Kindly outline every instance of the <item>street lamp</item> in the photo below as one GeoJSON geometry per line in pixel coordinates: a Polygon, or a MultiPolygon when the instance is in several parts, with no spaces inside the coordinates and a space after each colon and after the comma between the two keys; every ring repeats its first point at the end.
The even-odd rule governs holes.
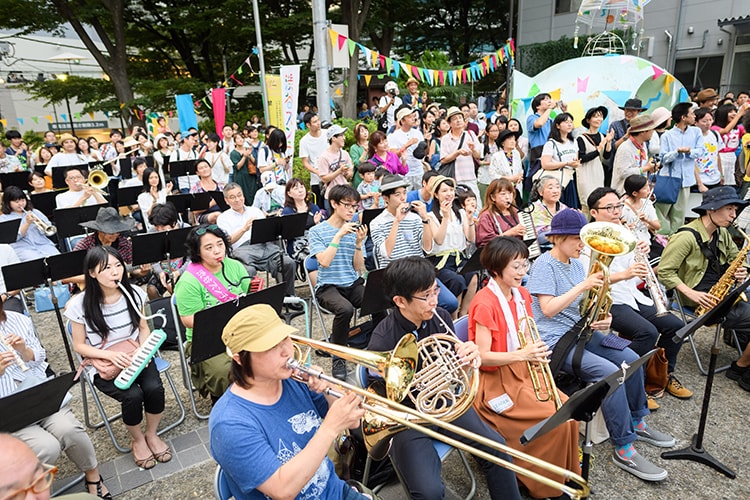
{"type": "MultiPolygon", "coordinates": [[[[71,134],[75,136],[74,124],[69,101],[67,89],[67,86],[65,86],[64,91],[65,100],[68,114],[68,117],[70,122],[71,134]]],[[[57,74],[56,77],[60,82],[66,82],[69,74],[63,73],[61,74],[57,74]]]]}

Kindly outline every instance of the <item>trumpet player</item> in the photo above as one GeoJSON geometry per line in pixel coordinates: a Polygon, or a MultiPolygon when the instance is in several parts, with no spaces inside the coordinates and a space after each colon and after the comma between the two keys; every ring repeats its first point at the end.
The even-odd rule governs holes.
{"type": "Polygon", "coordinates": [[[365,412],[360,406],[361,400],[355,393],[349,393],[338,399],[322,393],[328,388],[328,383],[312,376],[306,384],[292,379],[293,372],[286,364],[295,352],[289,336],[298,330],[282,322],[270,305],[258,304],[242,309],[224,327],[222,338],[232,359],[230,377],[232,384],[212,409],[209,421],[211,454],[225,472],[233,497],[246,499],[277,498],[313,498],[329,500],[362,500],[373,497],[363,495],[336,475],[333,462],[327,457],[327,452],[340,433],[357,426],[365,412]]]}
{"type": "MultiPolygon", "coordinates": [[[[392,351],[405,333],[414,333],[420,341],[433,334],[447,333],[446,326],[452,330],[453,324],[449,313],[438,306],[439,289],[434,266],[427,260],[417,257],[405,257],[391,262],[386,269],[383,286],[385,291],[397,307],[375,327],[367,350],[382,351],[392,351]]],[[[434,499],[443,498],[445,488],[441,478],[441,462],[433,446],[433,440],[418,430],[408,429],[393,435],[390,454],[409,491],[410,499],[434,499]]],[[[478,460],[486,476],[491,499],[507,499],[520,498],[515,474],[497,465],[478,460]]],[[[480,419],[476,411],[471,408],[451,422],[469,431],[505,445],[503,437],[480,419]]],[[[474,342],[459,342],[455,351],[467,366],[479,358],[479,350],[474,342]]],[[[476,447],[504,460],[511,461],[508,456],[496,450],[483,446],[476,447]]],[[[450,434],[450,436],[474,446],[470,440],[450,434]]]]}
{"type": "MultiPolygon", "coordinates": [[[[669,243],[663,252],[658,273],[660,279],[668,289],[676,289],[685,305],[692,307],[699,306],[709,309],[721,298],[714,295],[713,287],[723,281],[729,290],[734,281],[741,282],[747,279],[746,256],[742,257],[727,228],[735,219],[738,214],[749,202],[739,198],[734,187],[726,186],[707,190],[702,196],[702,204],[693,209],[700,217],[682,227],[670,237],[669,243]],[[737,268],[733,273],[729,272],[731,264],[737,268]]],[[[750,329],[750,304],[740,300],[730,311],[723,324],[727,328],[735,328],[738,337],[747,337],[750,329]]],[[[732,380],[736,380],[743,389],[750,391],[750,343],[739,358],[732,363],[725,375],[732,380]]]]}
{"type": "Polygon", "coordinates": [[[69,167],[65,173],[65,180],[68,190],[59,194],[55,197],[56,208],[65,208],[87,206],[108,203],[102,192],[86,184],[86,171],[75,167],[69,167]]]}
{"type": "MultiPolygon", "coordinates": [[[[552,378],[545,381],[540,368],[548,363],[551,351],[544,342],[529,336],[532,299],[527,290],[520,285],[530,266],[528,246],[516,238],[502,236],[493,239],[482,250],[481,263],[491,276],[487,286],[479,291],[472,302],[469,311],[469,338],[477,343],[482,361],[479,391],[474,401],[474,409],[489,425],[505,437],[511,447],[576,473],[580,473],[578,450],[578,423],[571,420],[543,437],[522,446],[519,439],[526,430],[557,412],[555,398],[566,399],[562,393],[558,394],[552,378]],[[532,369],[537,371],[541,384],[535,389],[531,374],[532,369]],[[522,345],[519,335],[527,339],[522,345]]],[[[534,498],[558,497],[562,492],[522,476],[517,477],[534,498]]],[[[540,468],[530,465],[531,469],[543,475],[548,475],[540,468]]]]}
{"type": "MultiPolygon", "coordinates": [[[[681,384],[674,374],[678,354],[682,344],[673,342],[672,337],[685,324],[678,317],[669,313],[661,314],[657,309],[653,296],[646,296],[637,289],[638,285],[649,277],[648,260],[651,245],[639,240],[635,252],[615,257],[610,265],[610,286],[613,303],[611,310],[612,318],[612,327],[620,336],[631,340],[630,349],[642,356],[656,346],[664,348],[668,364],[668,380],[665,389],[653,389],[649,395],[649,409],[653,411],[660,407],[655,400],[663,396],[664,390],[678,399],[689,399],[693,393],[681,384]]],[[[588,200],[591,216],[595,221],[619,224],[624,206],[613,188],[603,187],[594,190],[589,196],[588,200]]],[[[662,313],[667,307],[666,301],[657,282],[649,294],[657,294],[656,300],[661,300],[662,313]]],[[[585,268],[589,266],[589,254],[583,254],[581,260],[585,268]]]]}
{"type": "MultiPolygon", "coordinates": [[[[601,288],[604,282],[601,272],[586,275],[586,269],[579,259],[584,246],[579,233],[587,221],[581,212],[566,208],[553,217],[548,237],[554,246],[549,252],[544,253],[534,261],[526,287],[534,299],[532,308],[542,340],[554,350],[560,340],[571,333],[575,335],[580,328],[579,303],[584,292],[595,287],[601,288]]],[[[645,391],[643,370],[638,370],[602,403],[601,410],[614,448],[613,461],[617,466],[645,481],[662,481],[668,476],[667,471],[650,462],[636,451],[633,444],[639,439],[658,447],[670,447],[675,445],[674,438],[647,425],[644,419],[649,413],[645,391]]],[[[639,356],[629,348],[618,349],[601,345],[605,337],[600,331],[609,329],[613,317],[609,314],[605,319],[591,322],[592,334],[583,351],[578,371],[572,366],[575,349],[571,349],[562,363],[561,371],[571,374],[579,373],[583,382],[596,382],[618,370],[622,362],[632,364],[639,356]]],[[[589,203],[590,207],[601,210],[603,205],[589,203]]],[[[615,204],[620,204],[615,196],[615,204]]]]}
{"type": "Polygon", "coordinates": [[[0,222],[18,219],[22,219],[16,242],[11,244],[20,261],[27,261],[59,254],[58,249],[45,233],[53,231],[54,227],[42,212],[33,208],[31,201],[27,200],[25,193],[16,186],[9,186],[3,193],[0,222]]]}

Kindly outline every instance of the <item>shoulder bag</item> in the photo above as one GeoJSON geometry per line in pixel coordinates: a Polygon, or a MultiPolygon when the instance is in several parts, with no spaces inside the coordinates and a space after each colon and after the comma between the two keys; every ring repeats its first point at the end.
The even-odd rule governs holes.
{"type": "Polygon", "coordinates": [[[655,176],[655,182],[653,190],[657,203],[673,204],[677,201],[682,185],[682,176],[676,177],[672,175],[673,167],[670,165],[667,169],[667,175],[662,175],[658,172],[655,176]]]}
{"type": "MultiPolygon", "coordinates": [[[[455,158],[454,160],[442,164],[437,170],[438,174],[446,177],[455,179],[455,158]]],[[[460,150],[464,142],[465,136],[465,132],[463,132],[460,139],[458,146],[456,150],[460,150]]]]}

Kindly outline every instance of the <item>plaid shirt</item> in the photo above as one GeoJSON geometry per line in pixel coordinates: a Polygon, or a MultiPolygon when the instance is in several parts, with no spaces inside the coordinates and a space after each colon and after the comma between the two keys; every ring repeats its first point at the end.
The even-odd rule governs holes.
{"type": "MultiPolygon", "coordinates": [[[[132,244],[130,240],[121,235],[120,235],[111,246],[116,249],[127,264],[132,264],[132,244]]],[[[78,242],[73,249],[74,251],[83,250],[88,250],[101,245],[96,232],[90,234],[78,242]]]]}

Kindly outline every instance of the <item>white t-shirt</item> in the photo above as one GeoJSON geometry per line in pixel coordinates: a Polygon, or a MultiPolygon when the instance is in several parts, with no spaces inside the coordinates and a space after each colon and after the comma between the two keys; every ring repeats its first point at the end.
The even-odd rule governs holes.
{"type": "MultiPolygon", "coordinates": [[[[389,129],[395,125],[395,111],[401,106],[403,102],[400,97],[396,96],[393,103],[386,111],[387,115],[387,129],[389,129]]],[[[390,101],[390,95],[385,95],[380,98],[379,105],[381,109],[387,105],[390,101]]]]}
{"type": "MultiPolygon", "coordinates": [[[[241,228],[249,219],[262,219],[266,217],[263,212],[257,208],[249,206],[245,206],[242,214],[230,209],[221,213],[217,219],[217,225],[229,235],[231,235],[241,228]]],[[[251,241],[252,230],[252,226],[231,246],[236,249],[244,243],[251,241]]]]}
{"type": "MultiPolygon", "coordinates": [[[[0,244],[0,268],[4,267],[8,265],[19,263],[20,261],[17,255],[12,247],[8,244],[0,244]]],[[[4,293],[8,291],[5,284],[3,272],[0,272],[0,293],[4,293]]]]}
{"type": "Polygon", "coordinates": [[[407,142],[413,138],[418,140],[405,150],[406,162],[409,170],[407,175],[412,176],[422,176],[424,172],[422,160],[415,158],[413,153],[420,141],[424,141],[424,136],[418,129],[412,128],[406,133],[401,128],[397,128],[396,130],[387,136],[388,144],[389,148],[402,148],[407,142]]]}
{"type": "Polygon", "coordinates": [[[45,175],[52,176],[52,169],[56,167],[67,167],[77,165],[88,164],[88,161],[85,156],[77,153],[66,153],[62,152],[54,155],[45,168],[45,175]]]}
{"type": "MultiPolygon", "coordinates": [[[[185,151],[180,148],[176,148],[170,155],[170,163],[177,161],[183,161],[197,159],[197,155],[194,150],[185,151]]],[[[196,175],[178,176],[178,189],[182,190],[186,189],[189,190],[192,185],[196,183],[200,178],[196,175]]],[[[173,175],[171,179],[175,179],[173,175]]]]}
{"type": "Polygon", "coordinates": [[[227,154],[221,153],[215,153],[207,152],[204,157],[212,167],[212,176],[213,180],[223,185],[227,184],[229,180],[229,174],[232,169],[232,163],[227,154]]]}
{"type": "MultiPolygon", "coordinates": [[[[318,159],[328,146],[326,135],[322,129],[318,137],[314,137],[309,133],[301,138],[299,144],[299,157],[303,158],[307,157],[311,165],[316,169],[318,159]]],[[[320,178],[318,175],[311,173],[310,178],[311,185],[320,185],[320,178]]]]}
{"type": "Polygon", "coordinates": [[[166,203],[167,192],[165,188],[158,192],[156,203],[150,193],[147,192],[143,192],[138,195],[137,200],[138,205],[142,213],[144,224],[149,232],[153,227],[148,220],[149,216],[149,212],[155,204],[162,204],[166,203]]]}
{"type": "MultiPolygon", "coordinates": [[[[77,191],[69,191],[71,190],[58,194],[55,199],[56,208],[70,208],[82,198],[85,194],[85,190],[77,191]]],[[[86,201],[83,206],[90,206],[99,204],[95,196],[91,196],[86,201]]]]}

